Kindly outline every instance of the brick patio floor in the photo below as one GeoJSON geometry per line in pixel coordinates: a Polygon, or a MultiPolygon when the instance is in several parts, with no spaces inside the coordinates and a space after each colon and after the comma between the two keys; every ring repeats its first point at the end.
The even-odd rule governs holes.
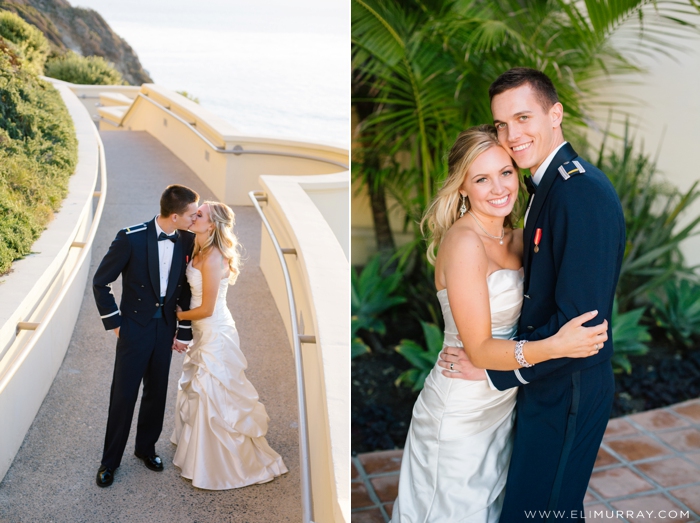
{"type": "MultiPolygon", "coordinates": [[[[610,420],[602,443],[584,502],[587,521],[638,523],[651,520],[673,522],[700,522],[700,398],[668,407],[610,420]],[[655,518],[643,512],[639,519],[640,511],[653,511],[655,518]],[[620,510],[623,515],[634,514],[627,518],[618,516],[620,510]],[[658,517],[671,514],[678,517],[658,517]]],[[[397,495],[402,449],[362,454],[352,458],[352,523],[388,522],[391,516],[393,502],[397,495]]]]}

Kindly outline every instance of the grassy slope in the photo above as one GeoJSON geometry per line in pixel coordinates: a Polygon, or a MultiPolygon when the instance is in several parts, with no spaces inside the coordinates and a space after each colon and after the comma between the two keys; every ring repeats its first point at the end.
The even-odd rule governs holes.
{"type": "Polygon", "coordinates": [[[58,92],[49,84],[21,68],[21,62],[4,40],[0,39],[0,275],[9,272],[12,261],[27,255],[32,245],[60,206],[67,193],[69,177],[74,171],[77,160],[77,141],[72,121],[58,92]]]}

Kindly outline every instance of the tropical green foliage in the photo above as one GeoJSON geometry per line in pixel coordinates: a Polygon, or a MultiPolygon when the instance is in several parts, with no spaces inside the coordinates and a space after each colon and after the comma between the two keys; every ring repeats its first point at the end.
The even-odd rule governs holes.
{"type": "Polygon", "coordinates": [[[49,84],[39,79],[34,72],[34,67],[21,57],[4,39],[0,38],[0,217],[0,274],[6,273],[10,268],[11,262],[29,253],[31,246],[66,196],[69,176],[73,173],[77,159],[77,142],[72,121],[58,92],[49,84]]]}
{"type": "Polygon", "coordinates": [[[620,198],[626,222],[627,243],[617,293],[621,312],[649,302],[648,297],[660,290],[667,281],[678,278],[692,278],[694,268],[688,267],[680,249],[681,242],[700,232],[700,215],[685,223],[685,214],[700,195],[697,181],[684,194],[673,186],[659,181],[655,164],[642,152],[634,153],[632,143],[626,133],[621,152],[613,151],[604,157],[604,147],[601,148],[598,164],[611,180],[620,198]]]}
{"type": "Polygon", "coordinates": [[[387,274],[387,267],[383,267],[380,256],[375,256],[365,267],[359,276],[353,267],[351,275],[351,327],[353,344],[352,349],[352,358],[364,353],[370,349],[359,336],[359,331],[363,330],[367,333],[376,333],[381,335],[386,332],[386,326],[379,316],[389,309],[406,301],[404,297],[395,295],[403,274],[397,271],[387,274]]]}
{"type": "Polygon", "coordinates": [[[65,54],[52,59],[47,62],[45,66],[45,74],[50,77],[77,84],[90,85],[124,85],[125,83],[120,72],[118,71],[102,57],[94,56],[83,57],[71,51],[65,54]]]}
{"type": "Polygon", "coordinates": [[[412,368],[402,373],[397,379],[395,383],[398,386],[402,385],[412,387],[412,391],[419,391],[423,388],[425,380],[436,362],[443,346],[443,333],[439,327],[431,323],[421,322],[425,340],[425,348],[412,340],[403,339],[395,349],[401,355],[412,365],[412,368]]]}
{"type": "Polygon", "coordinates": [[[182,91],[176,91],[177,93],[194,102],[198,104],[200,103],[200,102],[199,98],[191,94],[184,90],[180,90],[182,91]]]}
{"type": "MultiPolygon", "coordinates": [[[[633,0],[614,2],[591,0],[585,2],[517,0],[433,0],[428,2],[389,0],[352,0],[352,53],[354,105],[360,119],[355,178],[367,183],[371,180],[373,192],[391,191],[409,216],[408,224],[415,224],[445,173],[445,153],[458,133],[469,126],[492,121],[487,87],[501,73],[514,66],[528,66],[542,70],[552,78],[566,111],[566,132],[568,141],[582,142],[582,129],[590,122],[595,90],[638,68],[628,56],[611,43],[611,35],[618,34],[618,45],[623,46],[633,38],[642,50],[664,53],[674,48],[674,35],[697,30],[691,23],[681,21],[699,13],[693,2],[633,0]],[[387,164],[396,164],[398,169],[382,170],[387,164]]],[[[382,217],[375,215],[375,227],[381,225],[382,217]]]]}
{"type": "Polygon", "coordinates": [[[40,30],[24,21],[16,14],[6,11],[0,11],[0,35],[13,52],[22,60],[24,70],[36,74],[41,74],[48,55],[50,50],[48,41],[40,30]]]}
{"type": "Polygon", "coordinates": [[[611,320],[612,330],[612,336],[614,351],[612,358],[612,363],[615,373],[624,372],[631,373],[631,365],[628,356],[633,355],[644,355],[648,350],[647,342],[651,341],[651,337],[648,331],[648,327],[641,323],[645,308],[643,307],[620,314],[618,307],[618,300],[615,298],[611,320]]]}
{"type": "Polygon", "coordinates": [[[700,286],[696,282],[685,280],[670,280],[664,286],[665,300],[656,295],[650,295],[653,306],[652,314],[657,325],[665,330],[667,337],[671,340],[689,347],[693,346],[693,337],[700,335],[700,286]]]}

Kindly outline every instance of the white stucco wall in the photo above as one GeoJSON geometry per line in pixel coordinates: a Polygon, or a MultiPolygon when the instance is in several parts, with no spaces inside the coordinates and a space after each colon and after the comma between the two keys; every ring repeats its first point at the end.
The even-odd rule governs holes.
{"type": "MultiPolygon", "coordinates": [[[[671,51],[673,58],[659,54],[641,53],[636,55],[637,62],[648,70],[646,74],[629,76],[630,84],[603,87],[601,95],[610,100],[627,103],[638,101],[638,106],[626,109],[633,115],[630,121],[637,144],[644,143],[644,149],[653,158],[658,149],[658,168],[665,179],[683,191],[687,191],[694,182],[700,180],[700,171],[695,153],[700,137],[700,48],[700,38],[688,38],[674,41],[686,47],[687,51],[671,51]]],[[[700,237],[693,237],[681,245],[690,266],[700,264],[700,237]]],[[[681,226],[700,214],[700,201],[696,201],[685,216],[681,226]]],[[[596,118],[604,128],[608,112],[600,111],[596,118]]],[[[622,134],[624,128],[619,124],[612,127],[613,131],[622,134]]],[[[693,22],[700,23],[700,17],[696,17],[693,22]]]]}

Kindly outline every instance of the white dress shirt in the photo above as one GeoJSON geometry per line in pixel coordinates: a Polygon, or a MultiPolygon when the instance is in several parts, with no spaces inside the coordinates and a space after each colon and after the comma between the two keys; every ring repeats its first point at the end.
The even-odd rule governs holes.
{"type": "MultiPolygon", "coordinates": [[[[550,154],[539,167],[536,171],[532,176],[532,182],[537,186],[539,185],[547,169],[551,163],[554,157],[561,147],[568,143],[567,141],[564,141],[553,151],[550,154]]],[[[524,224],[526,224],[529,212],[535,197],[535,195],[533,195],[527,208],[524,220],[524,224]]]]}
{"type": "MultiPolygon", "coordinates": [[[[172,265],[174,249],[174,243],[169,240],[165,240],[161,241],[157,241],[158,246],[159,260],[160,297],[162,298],[166,297],[170,270],[172,265]]],[[[159,215],[155,219],[156,236],[158,237],[163,230],[159,225],[157,219],[159,215]]],[[[186,345],[188,345],[192,342],[184,341],[178,339],[177,341],[186,345]]]]}
{"type": "MultiPolygon", "coordinates": [[[[167,293],[169,274],[171,268],[174,249],[174,243],[169,240],[157,241],[158,246],[159,260],[160,292],[160,297],[165,297],[167,293]]],[[[157,220],[158,216],[156,216],[155,225],[157,239],[162,231],[164,232],[159,225],[157,220]]]]}

